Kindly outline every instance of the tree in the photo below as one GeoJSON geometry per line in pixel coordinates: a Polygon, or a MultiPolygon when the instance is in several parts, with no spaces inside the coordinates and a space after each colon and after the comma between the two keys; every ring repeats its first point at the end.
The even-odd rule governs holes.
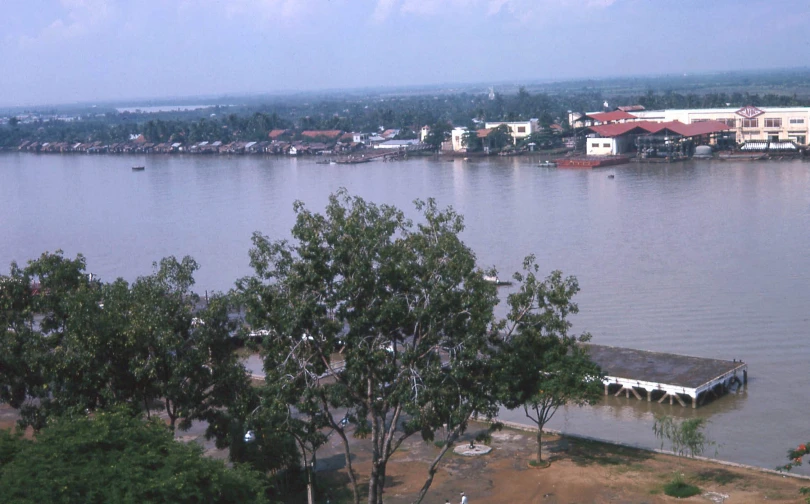
{"type": "Polygon", "coordinates": [[[467,130],[462,136],[461,142],[468,152],[473,152],[480,151],[483,147],[483,142],[481,138],[476,130],[467,130]]]}
{"type": "Polygon", "coordinates": [[[665,441],[669,441],[672,451],[681,456],[688,455],[693,458],[702,454],[707,446],[715,444],[708,440],[703,431],[707,423],[706,419],[702,418],[695,418],[677,421],[670,416],[664,415],[660,416],[656,415],[653,427],[653,430],[657,438],[661,440],[661,448],[663,449],[665,441]]]}
{"type": "Polygon", "coordinates": [[[189,256],[180,261],[172,257],[163,259],[153,275],[140,278],[131,286],[121,279],[108,284],[86,274],[84,258],[68,259],[58,252],[44,254],[23,269],[12,263],[10,276],[0,278],[0,351],[0,399],[21,410],[21,424],[41,429],[51,415],[76,414],[127,404],[134,415],[143,410],[150,416],[152,402],[162,401],[172,427],[188,428],[192,420],[206,420],[209,425],[209,433],[224,442],[229,409],[249,387],[248,375],[234,353],[233,324],[228,315],[228,299],[215,295],[202,307],[198,297],[190,291],[197,265],[189,256]]]}
{"type": "MultiPolygon", "coordinates": [[[[778,467],[777,470],[782,471],[791,471],[794,467],[802,465],[803,459],[806,456],[810,454],[810,449],[808,449],[810,442],[799,444],[797,448],[788,450],[787,455],[790,462],[783,466],[778,467]]],[[[805,502],[810,504],[810,487],[800,487],[800,493],[805,496],[805,502]]]]}
{"type": "Polygon", "coordinates": [[[227,503],[236,502],[265,503],[263,484],[258,474],[240,467],[229,469],[220,461],[205,457],[201,448],[195,442],[188,445],[177,442],[159,421],[144,421],[125,412],[98,412],[92,417],[62,418],[51,423],[38,434],[35,441],[26,440],[5,431],[0,434],[0,493],[5,501],[23,504],[47,502],[75,503],[98,502],[161,502],[194,503],[200,502],[227,503]]]}
{"type": "Polygon", "coordinates": [[[507,125],[505,124],[501,124],[488,133],[484,141],[487,147],[491,150],[499,150],[504,148],[513,144],[513,137],[507,125]]]}
{"type": "Polygon", "coordinates": [[[228,298],[215,295],[208,299],[202,308],[200,298],[190,290],[194,283],[193,273],[200,267],[193,259],[187,256],[180,261],[173,257],[165,258],[155,265],[155,271],[152,275],[139,278],[132,286],[133,301],[130,318],[129,335],[140,348],[129,367],[133,375],[141,384],[144,406],[156,400],[162,401],[172,430],[178,425],[184,430],[189,428],[193,420],[206,420],[211,428],[210,433],[214,435],[219,417],[226,415],[226,408],[249,388],[249,377],[234,352],[234,344],[231,334],[235,327],[228,315],[228,298]]]}
{"type": "Polygon", "coordinates": [[[593,404],[599,399],[602,390],[601,369],[589,359],[586,348],[580,344],[591,338],[588,334],[569,336],[568,332],[571,326],[568,315],[578,313],[578,307],[571,299],[580,290],[575,277],[563,278],[561,272],[555,271],[542,282],[536,276],[539,269],[532,255],[524,261],[524,274],[516,273],[514,278],[522,284],[517,292],[509,295],[508,302],[510,310],[507,319],[504,345],[498,354],[500,391],[503,404],[510,410],[522,406],[527,417],[537,425],[537,464],[542,462],[542,429],[560,407],[569,404],[578,405],[593,404]]]}
{"type": "MultiPolygon", "coordinates": [[[[404,440],[416,433],[429,440],[446,423],[448,427],[448,442],[440,458],[466,428],[470,415],[477,413],[489,417],[497,412],[490,361],[498,336],[491,330],[496,293],[476,266],[474,254],[457,237],[463,228],[462,218],[451,209],[439,210],[433,200],[415,203],[422,219],[416,226],[399,209],[386,205],[377,206],[341,191],[331,196],[324,215],[309,212],[301,202],[295,203],[296,222],[292,230],[293,242],[274,241],[255,233],[250,256],[255,275],[239,281],[250,325],[267,329],[270,335],[265,339],[264,366],[268,377],[266,387],[282,390],[315,424],[328,425],[343,439],[346,461],[355,489],[355,502],[359,502],[347,438],[347,425],[332,416],[337,407],[346,412],[346,423],[354,427],[354,435],[369,437],[373,448],[367,499],[369,504],[382,503],[388,460],[404,440]]],[[[426,492],[432,480],[432,471],[422,493],[426,492]]]]}

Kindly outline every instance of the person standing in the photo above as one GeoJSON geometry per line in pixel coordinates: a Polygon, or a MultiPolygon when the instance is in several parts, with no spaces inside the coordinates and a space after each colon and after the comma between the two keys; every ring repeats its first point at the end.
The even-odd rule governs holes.
{"type": "Polygon", "coordinates": [[[461,503],[459,504],[467,504],[468,502],[467,497],[464,492],[461,492],[461,503]]]}

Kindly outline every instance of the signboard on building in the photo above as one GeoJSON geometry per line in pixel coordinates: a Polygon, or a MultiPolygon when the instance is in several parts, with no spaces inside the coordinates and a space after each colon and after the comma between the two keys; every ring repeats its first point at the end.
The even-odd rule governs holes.
{"type": "Polygon", "coordinates": [[[756,117],[764,113],[764,111],[752,105],[748,105],[736,111],[736,114],[744,118],[749,119],[756,117]]]}

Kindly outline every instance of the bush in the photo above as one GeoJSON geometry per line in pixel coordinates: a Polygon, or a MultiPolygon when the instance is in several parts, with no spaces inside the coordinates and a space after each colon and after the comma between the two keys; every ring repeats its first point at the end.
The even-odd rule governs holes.
{"type": "Polygon", "coordinates": [[[687,498],[698,494],[702,491],[696,486],[684,482],[680,476],[676,476],[673,480],[664,486],[664,492],[666,495],[678,498],[687,498]]]}

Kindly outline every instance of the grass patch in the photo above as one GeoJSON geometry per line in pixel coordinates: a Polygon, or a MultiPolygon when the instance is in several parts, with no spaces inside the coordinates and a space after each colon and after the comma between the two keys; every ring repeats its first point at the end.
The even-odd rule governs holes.
{"type": "Polygon", "coordinates": [[[700,471],[696,475],[697,480],[704,483],[709,482],[713,482],[722,485],[732,483],[743,478],[743,476],[722,468],[714,468],[700,471]]]}
{"type": "Polygon", "coordinates": [[[664,486],[664,493],[669,496],[679,498],[687,498],[701,493],[701,490],[696,486],[685,482],[680,476],[676,476],[675,478],[664,486]]]}

